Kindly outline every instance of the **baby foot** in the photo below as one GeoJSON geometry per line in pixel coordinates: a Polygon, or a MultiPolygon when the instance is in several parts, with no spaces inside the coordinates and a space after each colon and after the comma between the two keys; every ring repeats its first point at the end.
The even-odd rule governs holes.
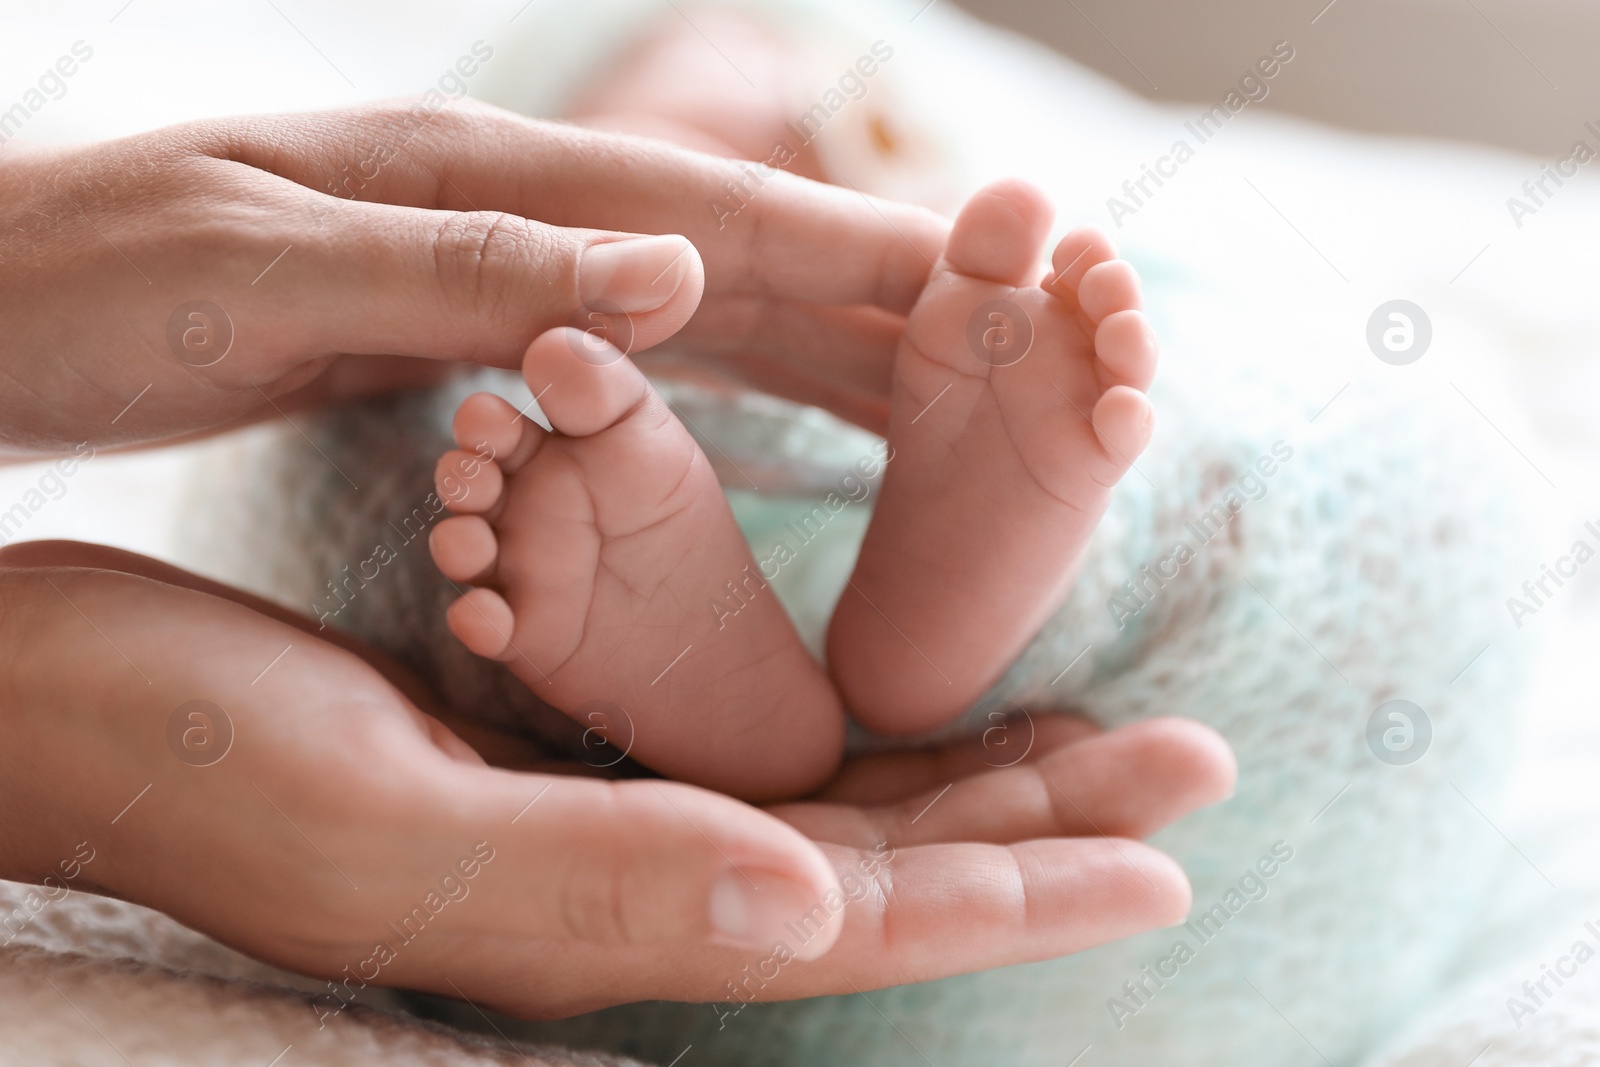
{"type": "Polygon", "coordinates": [[[854,572],[829,627],[828,656],[847,707],[867,726],[884,733],[916,733],[954,718],[993,683],[1065,597],[1090,534],[1107,508],[1111,489],[1147,444],[1154,420],[1146,391],[1156,366],[1156,342],[1141,311],[1137,276],[1098,231],[1076,230],[1058,243],[1042,284],[1034,286],[1052,213],[1040,192],[1018,181],[993,183],[970,200],[957,218],[944,256],[910,316],[896,358],[888,438],[893,456],[854,572]]]}
{"type": "Polygon", "coordinates": [[[558,433],[550,434],[490,393],[466,399],[453,424],[458,445],[479,451],[447,453],[438,467],[441,494],[462,514],[439,523],[429,539],[435,561],[447,578],[476,586],[448,609],[450,629],[476,654],[502,661],[541,697],[583,722],[599,706],[610,740],[622,746],[632,734],[631,755],[660,772],[747,798],[768,799],[807,792],[831,776],[843,752],[843,716],[837,697],[762,576],[738,528],[706,458],[632,362],[614,348],[595,354],[591,337],[560,328],[536,338],[524,358],[523,376],[558,433]],[[465,488],[446,482],[477,467],[465,488]],[[494,462],[473,463],[491,448],[494,462]]]}

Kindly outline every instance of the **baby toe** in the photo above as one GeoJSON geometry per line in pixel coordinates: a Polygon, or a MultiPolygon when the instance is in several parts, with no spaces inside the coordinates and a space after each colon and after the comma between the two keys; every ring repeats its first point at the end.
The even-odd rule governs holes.
{"type": "Polygon", "coordinates": [[[447,622],[453,634],[473,653],[491,659],[505,659],[512,650],[511,637],[514,624],[514,616],[508,603],[495,591],[480,588],[472,590],[456,600],[447,611],[447,622]]]}
{"type": "Polygon", "coordinates": [[[439,570],[450,580],[458,582],[474,582],[480,580],[492,571],[498,555],[498,542],[493,528],[481,516],[469,515],[445,519],[434,526],[429,536],[430,552],[439,570]]]}
{"type": "Polygon", "coordinates": [[[960,211],[954,223],[944,255],[944,265],[959,275],[1021,287],[1033,279],[1054,212],[1043,193],[1025,182],[1009,179],[991,183],[972,197],[960,211]]]}
{"type": "Polygon", "coordinates": [[[458,514],[490,514],[502,501],[505,477],[498,464],[484,459],[477,453],[454,450],[443,455],[437,463],[435,471],[435,489],[439,496],[451,510],[458,514]]]}
{"type": "Polygon", "coordinates": [[[452,424],[453,437],[458,447],[469,451],[481,443],[489,446],[497,453],[509,452],[520,441],[521,431],[517,424],[520,417],[515,409],[505,399],[492,393],[480,392],[467,397],[457,409],[452,424]]]}
{"type": "Polygon", "coordinates": [[[496,460],[507,474],[513,474],[533,455],[544,435],[542,428],[525,417],[505,399],[492,393],[477,393],[467,398],[457,410],[452,426],[454,439],[460,449],[475,452],[482,458],[496,460]]]}
{"type": "Polygon", "coordinates": [[[1097,327],[1094,340],[1097,357],[1105,371],[1104,379],[1106,385],[1123,385],[1141,391],[1148,390],[1156,371],[1159,347],[1155,334],[1144,314],[1136,310],[1122,310],[1106,316],[1097,327]]]}
{"type": "Polygon", "coordinates": [[[1142,392],[1123,386],[1114,386],[1102,395],[1092,414],[1093,425],[1103,447],[1109,477],[1101,483],[1110,486],[1123,475],[1147,446],[1154,428],[1154,411],[1149,399],[1142,392]]]}
{"type": "Polygon", "coordinates": [[[1085,272],[1078,287],[1077,295],[1080,306],[1091,322],[1098,323],[1107,316],[1119,311],[1140,309],[1142,303],[1141,284],[1135,269],[1126,260],[1110,260],[1095,265],[1085,272]]]}
{"type": "Polygon", "coordinates": [[[1090,269],[1115,258],[1115,250],[1110,238],[1102,231],[1093,227],[1080,227],[1070,232],[1059,241],[1052,255],[1052,269],[1043,287],[1059,296],[1076,293],[1084,276],[1090,269]]]}

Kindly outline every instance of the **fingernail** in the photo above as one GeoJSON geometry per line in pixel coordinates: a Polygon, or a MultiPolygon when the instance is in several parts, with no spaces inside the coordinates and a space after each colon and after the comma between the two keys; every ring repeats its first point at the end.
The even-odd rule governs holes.
{"type": "Polygon", "coordinates": [[[590,246],[582,254],[579,265],[579,295],[586,306],[595,310],[640,313],[656,309],[667,303],[680,288],[689,271],[692,255],[690,242],[680,235],[663,235],[624,240],[590,246]]]}
{"type": "Polygon", "coordinates": [[[781,943],[796,959],[807,960],[817,958],[831,946],[833,939],[822,935],[833,914],[809,889],[787,879],[767,873],[730,868],[717,879],[710,894],[710,920],[715,943],[734,948],[768,951],[781,943]]]}

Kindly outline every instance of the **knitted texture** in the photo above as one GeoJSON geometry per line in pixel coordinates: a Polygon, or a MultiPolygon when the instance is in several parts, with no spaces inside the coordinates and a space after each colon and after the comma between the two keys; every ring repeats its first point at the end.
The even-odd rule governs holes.
{"type": "Polygon", "coordinates": [[[632,1062],[597,1054],[575,1055],[468,1035],[394,1012],[399,997],[387,991],[364,990],[364,1003],[325,1019],[311,1002],[321,983],[281,972],[240,955],[148,909],[83,893],[0,882],[0,915],[8,920],[0,950],[0,1067],[70,1064],[80,1067],[126,1067],[129,1063],[200,1067],[217,1064],[311,1064],[320,1067],[513,1067],[627,1067],[632,1062]]]}

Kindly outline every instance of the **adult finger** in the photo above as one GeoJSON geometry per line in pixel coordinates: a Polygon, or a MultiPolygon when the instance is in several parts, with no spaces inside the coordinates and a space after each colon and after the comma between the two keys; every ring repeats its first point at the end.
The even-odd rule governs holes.
{"type": "Polygon", "coordinates": [[[855,806],[879,806],[905,801],[955,781],[1044,758],[1062,748],[1102,733],[1101,727],[1078,715],[1054,714],[1016,715],[994,721],[980,734],[925,748],[875,753],[854,758],[812,799],[855,806]]]}
{"type": "MultiPolygon", "coordinates": [[[[767,297],[727,296],[706,300],[686,325],[672,335],[673,343],[639,355],[638,362],[652,373],[679,362],[699,376],[711,369],[746,387],[822,408],[878,434],[886,432],[889,388],[898,340],[904,329],[904,317],[872,307],[833,307],[767,297]]],[[[463,369],[434,358],[365,354],[340,356],[306,386],[276,397],[260,409],[259,416],[276,418],[295,411],[405,389],[430,388],[463,369]]],[[[673,319],[662,316],[633,316],[625,323],[613,315],[585,311],[578,316],[578,324],[615,334],[619,328],[630,328],[635,353],[673,329],[673,319]]]]}
{"type": "MultiPolygon", "coordinates": [[[[763,296],[723,295],[704,299],[699,311],[666,349],[693,349],[693,366],[701,371],[710,366],[743,385],[800,403],[818,406],[881,435],[887,428],[888,399],[895,353],[904,328],[905,317],[873,307],[833,307],[763,296]]],[[[673,358],[664,350],[659,359],[673,358]]]]}
{"type": "Polygon", "coordinates": [[[825,958],[807,967],[796,984],[812,988],[795,996],[932,980],[977,970],[1054,958],[1152,929],[1182,922],[1192,899],[1183,870],[1171,858],[1137,841],[1100,838],[1032,840],[1011,845],[957,844],[901,848],[889,853],[863,850],[830,853],[849,894],[851,871],[877,869],[853,883],[862,886],[849,905],[846,934],[825,958]]]}
{"type": "MultiPolygon", "coordinates": [[[[484,880],[483,936],[617,948],[662,945],[765,949],[792,923],[838,887],[836,874],[819,847],[782,821],[723,795],[678,783],[650,780],[611,782],[588,778],[532,776],[453,763],[443,774],[454,781],[441,784],[470,830],[490,839],[499,855],[493,878],[484,880]],[[506,822],[498,831],[484,825],[484,814],[499,811],[506,822]]],[[[805,959],[818,957],[834,943],[842,922],[830,922],[806,948],[805,959]]]]}
{"type": "Polygon", "coordinates": [[[951,841],[1006,843],[1043,837],[1116,836],[1143,837],[1198,808],[1223,800],[1233,789],[1237,769],[1230,749],[1215,731],[1191,720],[1164,718],[1143,722],[1067,745],[1032,761],[947,783],[901,802],[867,808],[844,804],[804,803],[775,806],[771,811],[815,839],[866,848],[885,841],[896,847],[951,841]]]}
{"type": "MultiPolygon", "coordinates": [[[[705,277],[698,253],[684,237],[563,228],[504,212],[439,210],[352,201],[336,201],[273,176],[248,172],[233,176],[254,187],[254,200],[274,206],[275,222],[266,227],[241,227],[239,241],[260,246],[258,258],[278,256],[269,273],[237,294],[230,312],[235,317],[293,324],[248,367],[277,373],[336,352],[430,357],[515,367],[533,336],[567,324],[598,331],[625,351],[651,346],[675,332],[695,313],[705,277]],[[333,206],[316,220],[310,202],[321,199],[333,206]]],[[[208,160],[206,165],[237,169],[237,164],[208,160]]],[[[224,360],[219,373],[238,365],[224,360]]]]}
{"type": "Polygon", "coordinates": [[[559,1017],[633,1000],[727,1001],[731,980],[756,970],[768,978],[760,990],[763,1001],[854,993],[1058,957],[1183,920],[1192,899],[1188,881],[1175,861],[1139,842],[1113,839],[1054,839],[1009,845],[957,844],[869,850],[824,845],[841,885],[791,922],[772,943],[754,952],[705,947],[663,954],[605,947],[555,946],[540,954],[544,967],[517,969],[514,984],[499,977],[462,990],[512,1013],[559,1017]],[[801,956],[819,929],[842,920],[843,932],[826,956],[809,961],[801,956]],[[580,987],[562,977],[580,970],[589,980],[580,987]]]}
{"type": "Polygon", "coordinates": [[[525,118],[464,100],[433,112],[409,103],[384,104],[283,121],[253,119],[194,128],[194,138],[208,151],[291,179],[320,192],[400,205],[466,211],[505,212],[559,226],[588,226],[624,232],[684,234],[706,257],[709,293],[763,293],[828,304],[872,304],[904,314],[916,300],[944,244],[949,222],[924,209],[869,198],[855,191],[812,182],[751,163],[711,156],[653,141],[525,118]]]}

